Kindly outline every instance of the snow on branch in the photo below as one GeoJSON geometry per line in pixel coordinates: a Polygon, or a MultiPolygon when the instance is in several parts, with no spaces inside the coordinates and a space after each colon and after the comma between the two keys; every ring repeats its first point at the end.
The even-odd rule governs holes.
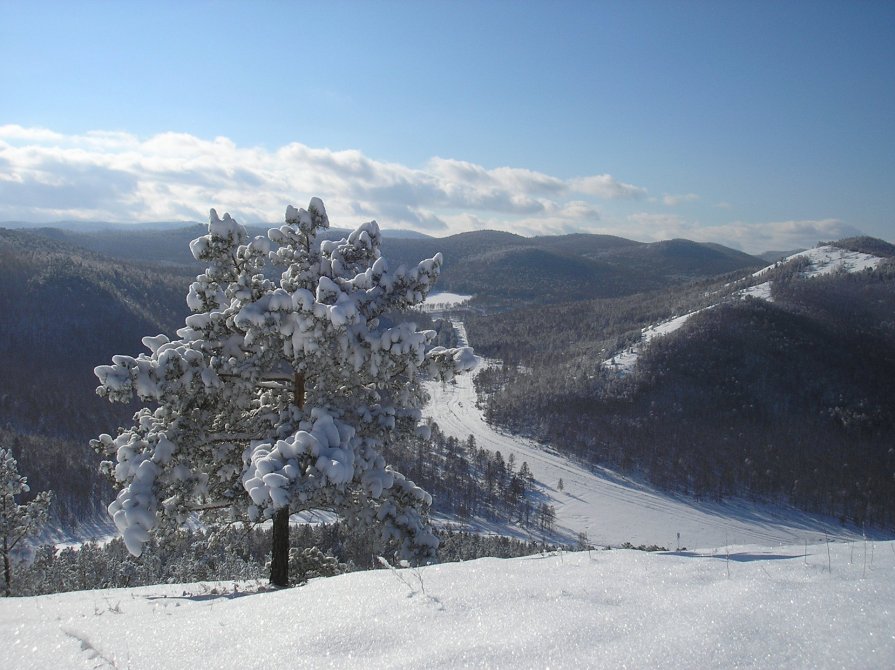
{"type": "Polygon", "coordinates": [[[230,519],[270,519],[278,510],[331,509],[361,523],[377,524],[399,553],[411,558],[431,556],[437,543],[428,530],[426,513],[431,497],[384,463],[381,447],[405,432],[416,432],[425,395],[420,382],[425,378],[446,379],[473,369],[477,359],[470,348],[432,347],[434,331],[418,331],[412,321],[380,323],[380,316],[418,307],[435,284],[443,262],[440,253],[411,267],[391,270],[381,251],[382,234],[376,221],[364,223],[342,240],[318,241],[318,234],[330,226],[323,202],[314,197],[306,210],[287,207],[284,224],[251,241],[234,218],[211,211],[207,234],[191,242],[191,251],[208,266],[189,287],[186,301],[192,312],[173,340],[165,335],[144,337],[147,354],[114,356],[111,365],[97,365],[98,394],[116,402],[139,398],[154,405],[135,414],[134,425],[116,436],[100,435],[93,447],[110,458],[107,468],[121,490],[108,509],[132,554],[138,555],[151,532],[165,523],[179,524],[201,509],[204,515],[228,513],[230,519]],[[298,387],[286,383],[294,374],[306,381],[298,387]],[[282,270],[273,280],[270,265],[282,270]],[[221,501],[229,501],[228,510],[220,510],[221,501]]]}

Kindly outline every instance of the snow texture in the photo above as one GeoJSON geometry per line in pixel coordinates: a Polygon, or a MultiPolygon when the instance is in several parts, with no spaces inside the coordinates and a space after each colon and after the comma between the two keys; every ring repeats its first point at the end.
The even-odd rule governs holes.
{"type": "Polygon", "coordinates": [[[447,668],[470,667],[517,668],[895,668],[895,542],[860,542],[777,547],[739,546],[712,552],[650,553],[622,550],[569,553],[508,560],[486,559],[414,569],[378,570],[317,579],[300,588],[268,592],[255,584],[235,583],[169,585],[0,600],[0,667],[41,670],[56,668],[129,668],[133,670],[196,668],[447,668]]]}
{"type": "Polygon", "coordinates": [[[736,295],[742,298],[751,297],[764,300],[769,302],[773,301],[771,290],[771,282],[765,282],[740,290],[736,295]]]}
{"type": "Polygon", "coordinates": [[[635,366],[640,354],[653,338],[666,335],[679,329],[693,316],[703,310],[698,310],[655,325],[649,326],[641,330],[641,338],[637,343],[622,351],[603,363],[603,367],[607,368],[619,373],[630,372],[635,366]]]}

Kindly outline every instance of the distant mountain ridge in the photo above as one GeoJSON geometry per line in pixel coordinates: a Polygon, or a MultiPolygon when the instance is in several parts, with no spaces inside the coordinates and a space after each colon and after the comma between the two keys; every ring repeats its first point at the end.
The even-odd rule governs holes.
{"type": "Polygon", "coordinates": [[[110,222],[104,221],[61,220],[49,222],[0,221],[0,228],[29,230],[34,229],[55,229],[75,233],[90,233],[114,230],[127,230],[137,228],[147,230],[166,230],[189,227],[196,225],[204,225],[194,221],[166,221],[131,223],[110,222]]]}
{"type": "MultiPolygon", "coordinates": [[[[66,220],[47,222],[11,221],[0,221],[0,228],[19,230],[52,229],[72,233],[94,233],[106,231],[120,231],[125,232],[137,230],[165,231],[186,228],[191,228],[198,225],[204,226],[207,224],[196,221],[156,221],[127,223],[102,221],[66,220]]],[[[384,229],[382,231],[385,237],[423,239],[433,237],[417,231],[405,229],[384,229]]],[[[256,223],[247,225],[248,228],[265,230],[282,224],[279,223],[256,223]]],[[[351,231],[344,229],[346,233],[351,231]]]]}
{"type": "MultiPolygon", "coordinates": [[[[757,269],[766,263],[761,259],[720,245],[700,243],[680,239],[653,243],[644,243],[608,235],[575,234],[556,236],[525,237],[509,232],[485,230],[462,233],[442,238],[420,236],[391,238],[386,231],[383,252],[392,263],[412,264],[441,252],[445,260],[438,288],[476,296],[479,304],[503,308],[520,303],[544,303],[628,295],[735,271],[757,269]]],[[[163,263],[188,275],[202,271],[189,252],[189,241],[205,233],[204,225],[195,224],[185,227],[161,230],[123,229],[77,232],[48,228],[34,228],[28,232],[71,244],[95,252],[128,261],[163,263]]],[[[345,229],[330,229],[327,239],[337,239],[348,234],[345,229]]],[[[250,235],[264,235],[267,227],[249,226],[250,235]]]]}
{"type": "Polygon", "coordinates": [[[439,288],[478,296],[480,303],[505,307],[520,303],[547,303],[616,297],[649,291],[725,273],[760,268],[765,262],[756,257],[718,245],[703,244],[685,240],[644,243],[613,236],[580,234],[526,238],[515,234],[495,231],[481,231],[428,240],[387,240],[386,253],[399,260],[407,260],[441,251],[446,259],[439,288]]]}

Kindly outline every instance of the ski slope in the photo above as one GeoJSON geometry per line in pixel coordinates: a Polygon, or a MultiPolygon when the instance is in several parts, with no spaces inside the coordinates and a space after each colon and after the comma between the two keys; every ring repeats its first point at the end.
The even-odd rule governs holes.
{"type": "MultiPolygon", "coordinates": [[[[496,430],[487,424],[477,406],[471,374],[457,377],[455,384],[430,383],[428,388],[431,398],[425,413],[436,421],[444,433],[462,440],[472,434],[479,446],[502,454],[505,459],[514,453],[517,469],[524,460],[531,468],[539,492],[556,510],[556,541],[572,542],[583,531],[595,545],[654,544],[672,549],[679,547],[704,548],[753,544],[768,546],[817,542],[829,538],[854,540],[861,537],[861,530],[844,528],[833,519],[812,516],[788,506],[762,504],[744,500],[730,499],[722,503],[700,501],[659,491],[645,483],[606,469],[580,465],[551,449],[524,438],[496,430]],[[564,485],[562,492],[557,487],[561,478],[564,485]]],[[[480,521],[476,526],[483,531],[508,532],[527,537],[528,531],[518,527],[492,527],[480,521]]],[[[462,323],[454,322],[464,342],[467,334],[462,323]]]]}

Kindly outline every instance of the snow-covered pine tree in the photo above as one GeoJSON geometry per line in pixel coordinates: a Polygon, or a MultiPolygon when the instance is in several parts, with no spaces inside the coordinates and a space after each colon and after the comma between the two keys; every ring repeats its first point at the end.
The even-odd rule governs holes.
{"type": "Polygon", "coordinates": [[[472,349],[430,346],[435,334],[393,317],[423,301],[436,280],[443,260],[439,254],[410,268],[391,269],[380,253],[381,235],[376,221],[364,224],[340,241],[320,241],[317,235],[330,225],[322,202],[314,197],[306,211],[287,207],[285,224],[249,241],[244,227],[227,215],[220,219],[212,209],[207,234],[191,242],[192,255],[209,265],[191,286],[186,300],[192,312],[174,341],[163,335],[143,338],[150,354],[113,357],[113,363],[94,369],[102,385],[96,391],[112,401],[129,401],[134,394],[156,406],[137,411],[133,425],[115,437],[105,434],[92,442],[96,449],[117,459],[106,466],[122,490],[108,508],[131,554],[139,555],[151,531],[174,527],[199,513],[205,521],[274,519],[274,546],[270,581],[280,586],[288,583],[288,521],[290,513],[311,509],[332,510],[354,525],[376,524],[401,558],[427,559],[438,545],[426,522],[430,495],[387,466],[379,451],[386,440],[417,429],[425,396],[420,383],[423,378],[447,379],[476,365],[472,349]],[[268,262],[283,269],[278,279],[269,279],[263,272],[268,262]]]}
{"type": "Polygon", "coordinates": [[[19,504],[16,498],[30,490],[25,477],[19,474],[17,463],[10,450],[0,448],[0,553],[2,553],[4,574],[4,596],[10,596],[12,575],[11,566],[11,555],[13,551],[24,538],[37,532],[46,523],[52,496],[51,492],[40,492],[32,501],[19,504]]]}

